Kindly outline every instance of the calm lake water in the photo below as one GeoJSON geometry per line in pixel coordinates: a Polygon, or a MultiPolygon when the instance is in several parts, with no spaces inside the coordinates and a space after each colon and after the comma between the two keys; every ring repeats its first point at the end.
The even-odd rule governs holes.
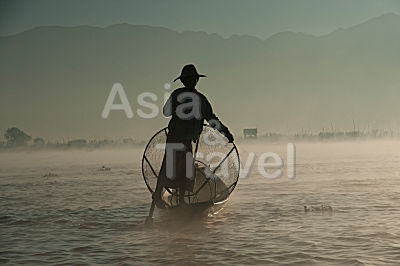
{"type": "MultiPolygon", "coordinates": [[[[156,210],[154,228],[146,229],[142,224],[148,212],[151,198],[142,178],[140,165],[142,149],[78,151],[0,153],[0,264],[15,264],[26,263],[35,265],[52,264],[126,264],[145,265],[170,263],[180,265],[259,264],[328,265],[397,265],[400,260],[400,142],[390,141],[361,141],[356,142],[318,143],[297,143],[297,175],[294,180],[284,176],[274,180],[264,178],[258,173],[256,164],[249,176],[241,180],[224,208],[213,216],[196,218],[176,217],[156,210]],[[333,208],[333,212],[305,212],[303,205],[317,207],[325,203],[333,208]],[[102,165],[110,167],[111,171],[98,171],[102,165]],[[55,175],[43,177],[50,172],[55,175]]],[[[285,144],[251,143],[238,145],[243,164],[251,151],[257,155],[267,151],[277,152],[286,158],[285,144]]]]}

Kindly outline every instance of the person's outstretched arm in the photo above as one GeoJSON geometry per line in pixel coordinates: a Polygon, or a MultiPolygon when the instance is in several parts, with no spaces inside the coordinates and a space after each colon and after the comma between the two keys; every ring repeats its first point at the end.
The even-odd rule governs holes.
{"type": "Polygon", "coordinates": [[[204,97],[205,98],[205,102],[202,109],[203,113],[203,116],[207,121],[210,125],[212,127],[222,133],[228,140],[231,144],[234,140],[233,136],[229,130],[220,120],[214,113],[211,105],[208,100],[204,97]]]}

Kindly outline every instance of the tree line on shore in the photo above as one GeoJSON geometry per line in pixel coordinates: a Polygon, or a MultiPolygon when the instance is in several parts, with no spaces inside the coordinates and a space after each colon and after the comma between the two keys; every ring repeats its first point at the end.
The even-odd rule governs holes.
{"type": "MultiPolygon", "coordinates": [[[[32,148],[76,148],[85,147],[90,148],[113,147],[143,146],[146,141],[138,141],[131,137],[115,139],[94,139],[88,140],[83,138],[58,141],[50,141],[40,137],[33,137],[16,127],[8,128],[4,134],[5,141],[0,141],[0,149],[7,149],[27,147],[32,148]]],[[[311,132],[299,132],[291,134],[278,133],[270,132],[259,135],[258,137],[252,138],[236,137],[237,141],[253,139],[269,141],[303,140],[315,141],[344,140],[367,139],[392,138],[400,138],[400,132],[389,129],[390,130],[383,130],[373,129],[375,130],[361,131],[354,130],[352,131],[323,131],[315,133],[311,132]]]]}
{"type": "Polygon", "coordinates": [[[88,140],[83,138],[66,140],[58,141],[52,141],[46,140],[41,137],[33,137],[28,134],[22,130],[16,127],[12,127],[5,130],[4,137],[5,141],[0,141],[0,148],[5,149],[28,147],[33,148],[67,148],[72,147],[76,148],[83,147],[95,148],[100,147],[125,146],[143,145],[145,143],[142,141],[137,141],[131,137],[116,139],[118,140],[110,139],[101,139],[103,140],[96,139],[88,140]]]}
{"type": "Polygon", "coordinates": [[[389,129],[373,129],[375,130],[361,131],[354,130],[350,131],[332,131],[310,132],[296,132],[291,134],[289,133],[286,134],[269,132],[263,134],[258,137],[259,140],[268,140],[272,141],[287,140],[322,141],[339,140],[374,139],[381,139],[400,138],[400,132],[389,129]]]}

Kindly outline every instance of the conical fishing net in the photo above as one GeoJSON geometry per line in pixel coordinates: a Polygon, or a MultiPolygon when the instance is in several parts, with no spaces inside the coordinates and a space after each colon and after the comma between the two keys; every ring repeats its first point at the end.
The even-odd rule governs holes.
{"type": "MultiPolygon", "coordinates": [[[[195,175],[193,191],[186,191],[184,200],[187,204],[210,203],[217,203],[226,200],[235,188],[239,177],[240,165],[239,155],[236,146],[232,143],[228,143],[225,137],[220,133],[209,126],[205,126],[199,139],[198,143],[192,143],[194,158],[195,156],[195,175]]],[[[145,149],[142,161],[142,172],[147,186],[152,194],[156,189],[158,177],[161,169],[165,151],[168,129],[164,128],[156,133],[150,140],[145,149]]],[[[178,205],[178,194],[177,190],[171,187],[165,186],[162,192],[162,200],[170,207],[178,205]]]]}

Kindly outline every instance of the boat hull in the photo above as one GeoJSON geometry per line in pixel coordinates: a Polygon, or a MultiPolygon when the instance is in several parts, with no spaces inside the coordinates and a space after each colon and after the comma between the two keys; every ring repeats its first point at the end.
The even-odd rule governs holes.
{"type": "Polygon", "coordinates": [[[223,207],[227,201],[228,199],[225,200],[220,202],[213,203],[215,202],[205,202],[189,204],[174,206],[170,207],[166,209],[160,209],[164,212],[172,213],[174,214],[183,213],[191,215],[203,215],[214,214],[220,211],[223,207]]]}

